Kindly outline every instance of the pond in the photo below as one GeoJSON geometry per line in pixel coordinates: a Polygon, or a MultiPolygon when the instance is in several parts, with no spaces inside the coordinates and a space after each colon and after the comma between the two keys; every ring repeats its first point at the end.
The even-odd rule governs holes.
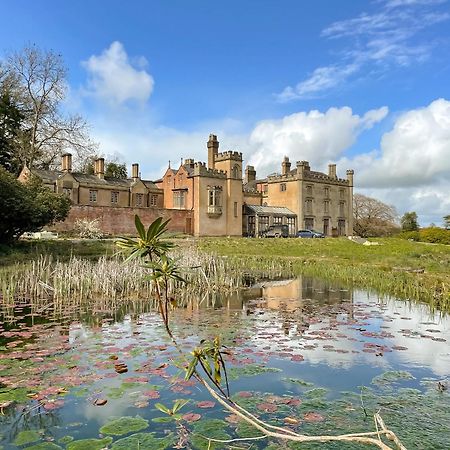
{"type": "MultiPolygon", "coordinates": [[[[385,298],[360,290],[353,291],[316,279],[301,277],[297,279],[267,283],[224,297],[206,294],[173,311],[170,323],[184,350],[190,351],[202,340],[219,335],[227,347],[226,366],[233,398],[263,420],[308,434],[331,434],[374,431],[373,414],[379,410],[387,426],[395,432],[408,449],[450,449],[450,397],[447,385],[450,374],[450,319],[421,305],[385,298]]],[[[184,381],[183,363],[167,336],[157,313],[144,300],[121,304],[116,301],[95,303],[95,310],[77,305],[60,310],[50,304],[37,308],[24,304],[2,310],[0,329],[0,449],[71,450],[111,448],[117,450],[180,448],[208,449],[209,443],[203,436],[221,439],[261,435],[225,411],[192,380],[184,381]],[[160,403],[171,409],[176,398],[189,400],[180,410],[181,420],[177,421],[154,406],[160,403]]],[[[353,449],[368,447],[354,444],[284,444],[278,441],[265,439],[251,442],[252,448],[353,449]]],[[[232,448],[227,444],[214,444],[209,448],[232,448]]],[[[248,448],[250,444],[238,442],[233,447],[248,448]]]]}

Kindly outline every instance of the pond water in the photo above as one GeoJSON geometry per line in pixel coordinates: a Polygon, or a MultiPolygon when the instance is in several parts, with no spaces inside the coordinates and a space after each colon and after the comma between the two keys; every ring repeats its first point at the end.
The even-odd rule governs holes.
{"type": "MultiPolygon", "coordinates": [[[[387,426],[396,433],[408,449],[450,449],[450,320],[423,305],[383,298],[360,290],[353,291],[315,279],[303,277],[297,279],[268,283],[225,297],[206,295],[172,312],[171,325],[183,348],[188,352],[203,339],[211,339],[217,334],[228,348],[226,365],[233,398],[264,420],[308,434],[334,434],[374,430],[373,414],[379,410],[387,426]]],[[[0,329],[0,449],[24,448],[33,450],[152,449],[175,448],[178,443],[186,448],[207,449],[209,444],[202,436],[224,439],[260,435],[219,407],[194,381],[184,381],[183,363],[167,337],[158,315],[146,302],[133,302],[120,306],[106,302],[96,303],[95,311],[75,305],[64,310],[47,305],[38,308],[22,305],[2,310],[0,329]],[[178,422],[154,407],[159,402],[170,408],[176,399],[190,400],[179,412],[183,418],[178,422]]],[[[367,448],[354,444],[284,444],[273,439],[251,442],[253,449],[302,448],[347,449],[367,448]]],[[[245,449],[250,445],[240,442],[234,445],[245,449]]],[[[210,448],[232,448],[226,444],[221,447],[216,444],[210,448]]]]}

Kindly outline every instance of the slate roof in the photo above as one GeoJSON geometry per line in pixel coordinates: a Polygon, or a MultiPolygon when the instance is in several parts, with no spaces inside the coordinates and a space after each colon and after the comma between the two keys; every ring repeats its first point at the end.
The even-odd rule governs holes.
{"type": "Polygon", "coordinates": [[[293,216],[297,215],[286,207],[272,206],[247,205],[245,206],[245,210],[244,214],[250,215],[254,214],[263,215],[274,215],[293,216]]]}
{"type": "MultiPolygon", "coordinates": [[[[132,178],[122,179],[111,177],[106,177],[102,179],[93,174],[87,174],[76,172],[70,172],[74,179],[82,185],[91,185],[107,187],[109,186],[124,187],[128,188],[135,182],[132,178]]],[[[47,183],[54,183],[67,172],[54,170],[32,169],[31,172],[47,183]]],[[[141,180],[146,187],[151,190],[160,190],[151,180],[141,180]]]]}

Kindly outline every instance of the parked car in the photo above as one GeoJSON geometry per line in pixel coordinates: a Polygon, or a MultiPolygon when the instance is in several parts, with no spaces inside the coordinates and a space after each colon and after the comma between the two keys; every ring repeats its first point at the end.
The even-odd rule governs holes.
{"type": "Polygon", "coordinates": [[[281,237],[285,238],[289,237],[289,229],[288,225],[272,225],[265,231],[261,233],[261,236],[264,237],[273,238],[277,238],[281,237]]]}
{"type": "Polygon", "coordinates": [[[323,233],[317,232],[313,230],[299,230],[297,234],[297,237],[302,238],[324,238],[325,236],[323,233]]]}

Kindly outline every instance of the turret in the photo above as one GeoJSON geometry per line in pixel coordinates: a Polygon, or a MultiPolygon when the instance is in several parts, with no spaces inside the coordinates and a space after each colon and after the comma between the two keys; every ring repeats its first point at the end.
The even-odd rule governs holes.
{"type": "Polygon", "coordinates": [[[210,134],[209,137],[207,144],[208,152],[208,168],[210,169],[214,169],[215,167],[215,161],[218,153],[219,145],[219,141],[217,140],[217,136],[213,134],[210,134]]]}
{"type": "Polygon", "coordinates": [[[291,164],[288,157],[286,156],[285,156],[282,163],[282,175],[286,175],[290,172],[291,168],[291,164]]]}

